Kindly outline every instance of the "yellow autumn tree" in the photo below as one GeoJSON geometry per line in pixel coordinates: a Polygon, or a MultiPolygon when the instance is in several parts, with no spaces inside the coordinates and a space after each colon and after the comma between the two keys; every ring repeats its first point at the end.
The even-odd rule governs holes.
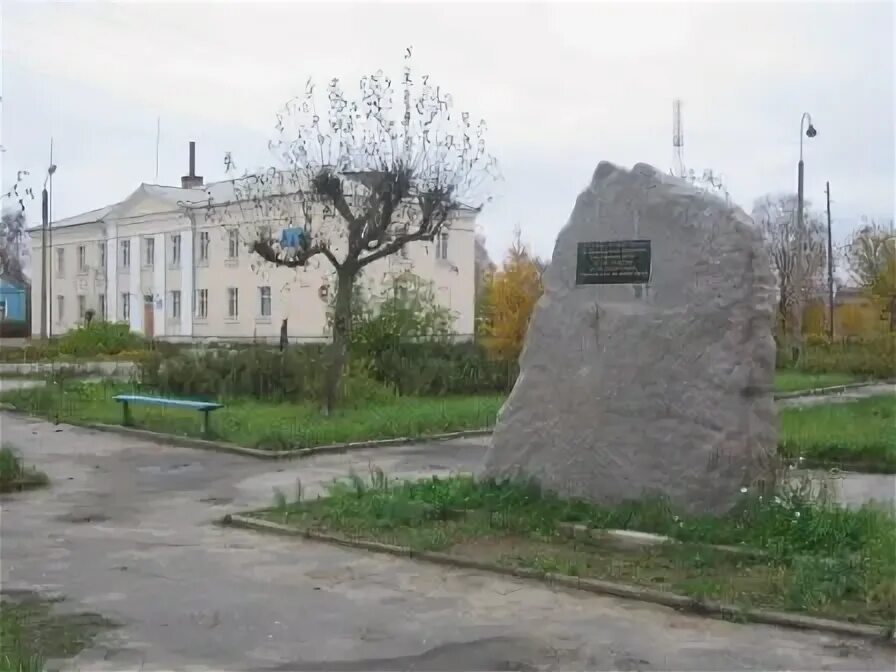
{"type": "Polygon", "coordinates": [[[491,274],[486,280],[486,299],[484,329],[485,335],[484,344],[491,355],[497,358],[516,360],[521,352],[531,314],[543,291],[541,275],[545,264],[535,257],[522,242],[520,229],[516,227],[514,240],[500,269],[491,274]]]}

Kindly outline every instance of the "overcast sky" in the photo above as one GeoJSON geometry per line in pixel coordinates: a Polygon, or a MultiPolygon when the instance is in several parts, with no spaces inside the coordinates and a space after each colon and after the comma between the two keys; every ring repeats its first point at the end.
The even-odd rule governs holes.
{"type": "MultiPolygon", "coordinates": [[[[767,192],[795,191],[800,116],[809,111],[819,135],[805,144],[806,197],[823,209],[825,180],[831,183],[836,238],[841,240],[861,216],[894,217],[894,2],[834,2],[548,3],[326,3],[82,3],[4,2],[2,6],[3,186],[8,188],[18,169],[30,169],[36,193],[48,162],[50,138],[54,138],[53,216],[58,219],[121,200],[143,182],[155,182],[156,118],[162,117],[158,183],[178,184],[187,167],[187,141],[197,140],[197,169],[208,181],[225,178],[223,156],[229,150],[240,168],[270,163],[267,147],[278,107],[302,90],[309,75],[322,84],[335,75],[352,87],[362,74],[381,68],[398,81],[406,45],[413,45],[416,70],[453,93],[456,106],[488,121],[491,149],[500,161],[505,179],[498,187],[498,199],[479,216],[492,257],[502,257],[516,223],[539,254],[550,255],[555,236],[600,159],[628,166],[643,161],[668,170],[672,165],[672,100],[682,98],[686,164],[700,172],[707,167],[722,175],[735,201],[749,211],[753,199],[767,192]]],[[[28,213],[39,218],[39,200],[28,213]]]]}

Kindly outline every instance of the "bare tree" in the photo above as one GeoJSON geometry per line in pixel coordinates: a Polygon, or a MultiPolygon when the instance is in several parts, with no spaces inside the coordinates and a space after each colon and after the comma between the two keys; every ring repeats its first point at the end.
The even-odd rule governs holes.
{"type": "Polygon", "coordinates": [[[3,209],[0,218],[0,275],[13,282],[26,286],[30,283],[25,269],[30,259],[30,247],[26,230],[26,220],[25,216],[26,202],[33,199],[32,190],[24,185],[29,173],[25,171],[18,171],[16,180],[11,189],[2,195],[3,209]]]}
{"type": "Polygon", "coordinates": [[[753,219],[762,231],[778,285],[778,314],[784,338],[788,340],[798,356],[802,340],[802,313],[807,302],[822,283],[826,259],[826,237],[824,224],[819,216],[811,212],[809,202],[804,203],[803,223],[797,222],[797,196],[792,194],[769,194],[756,200],[753,209],[753,219]]]}
{"type": "MultiPolygon", "coordinates": [[[[332,338],[326,380],[326,412],[331,412],[348,355],[352,289],[362,269],[416,241],[433,241],[460,211],[477,211],[488,199],[489,184],[500,177],[496,160],[486,151],[486,122],[475,122],[467,112],[455,113],[451,95],[431,83],[427,75],[415,80],[410,65],[411,48],[407,48],[403,77],[397,87],[382,71],[361,78],[357,99],[348,99],[338,78],[329,80],[322,105],[313,82],[309,78],[304,95],[290,101],[277,116],[278,140],[268,143],[279,165],[232,180],[233,192],[222,204],[211,197],[205,205],[206,217],[217,218],[224,227],[237,227],[259,258],[277,267],[300,268],[316,257],[325,257],[335,272],[336,293],[333,303],[332,338]]],[[[232,171],[236,166],[228,153],[224,163],[232,171]]]]}
{"type": "Polygon", "coordinates": [[[863,217],[863,224],[853,232],[844,249],[845,257],[853,280],[860,286],[865,288],[885,306],[885,312],[889,317],[889,331],[896,331],[896,230],[892,219],[887,225],[863,217]]]}
{"type": "Polygon", "coordinates": [[[30,284],[25,270],[29,257],[29,247],[27,240],[24,212],[20,210],[6,209],[0,217],[0,274],[4,278],[19,285],[26,286],[30,284]]]}

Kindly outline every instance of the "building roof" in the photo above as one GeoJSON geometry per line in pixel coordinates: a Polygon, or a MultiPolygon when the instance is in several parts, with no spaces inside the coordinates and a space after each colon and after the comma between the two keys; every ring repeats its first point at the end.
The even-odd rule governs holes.
{"type": "MultiPolygon", "coordinates": [[[[70,217],[52,222],[53,229],[92,223],[102,220],[109,212],[120,204],[120,202],[83,213],[70,217]]],[[[39,224],[26,228],[28,232],[42,229],[41,225],[39,224]]]]}
{"type": "MultiPolygon", "coordinates": [[[[265,176],[251,175],[209,183],[200,187],[188,188],[142,183],[128,198],[113,204],[63,219],[51,222],[51,229],[56,229],[100,222],[121,206],[142,194],[170,206],[171,211],[186,207],[202,207],[210,204],[221,205],[238,201],[260,193],[272,196],[292,194],[310,187],[305,176],[297,175],[288,171],[269,171],[265,176]],[[267,179],[262,188],[256,187],[258,179],[267,179]]],[[[468,212],[477,212],[478,208],[462,204],[458,209],[468,212]]],[[[39,230],[41,225],[27,228],[28,232],[39,230]]]]}

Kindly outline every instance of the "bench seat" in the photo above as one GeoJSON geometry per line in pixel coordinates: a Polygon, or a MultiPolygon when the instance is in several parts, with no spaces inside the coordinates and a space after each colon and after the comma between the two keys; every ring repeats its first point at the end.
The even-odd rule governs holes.
{"type": "Polygon", "coordinates": [[[132,424],[130,413],[130,404],[169,407],[199,411],[203,415],[202,428],[203,434],[207,435],[209,431],[209,413],[223,407],[221,403],[176,399],[143,395],[122,394],[112,397],[115,401],[122,404],[123,414],[123,423],[126,427],[132,424]]]}

